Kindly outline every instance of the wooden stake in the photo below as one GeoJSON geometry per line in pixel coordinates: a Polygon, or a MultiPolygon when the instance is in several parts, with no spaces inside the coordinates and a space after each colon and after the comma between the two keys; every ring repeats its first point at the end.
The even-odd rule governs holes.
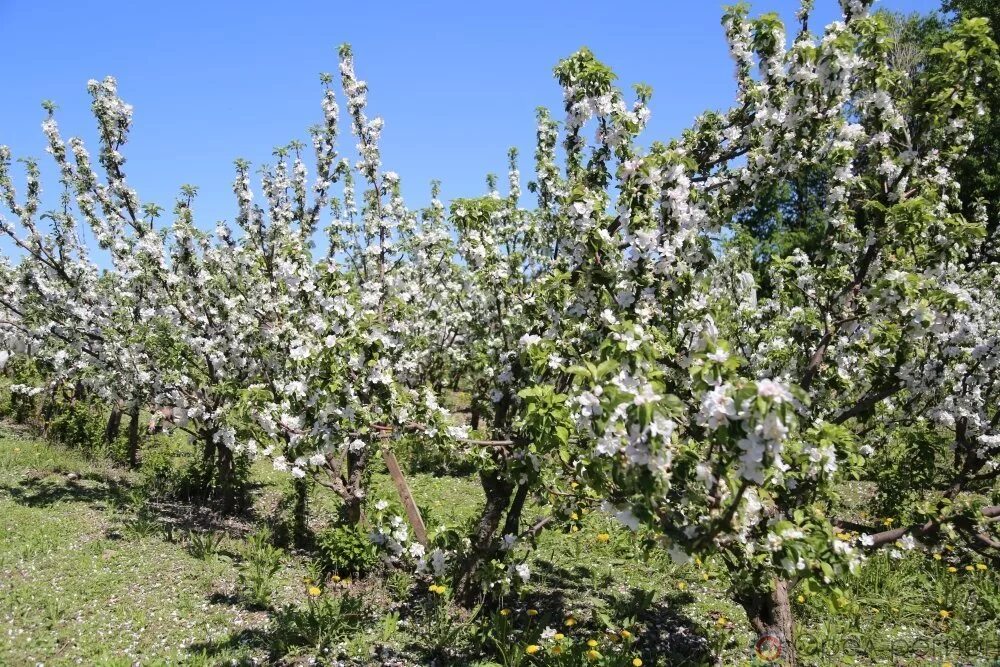
{"type": "Polygon", "coordinates": [[[405,508],[416,538],[419,543],[426,547],[428,542],[426,529],[419,510],[412,496],[410,489],[393,452],[388,447],[382,447],[382,454],[398,493],[405,508]]]}

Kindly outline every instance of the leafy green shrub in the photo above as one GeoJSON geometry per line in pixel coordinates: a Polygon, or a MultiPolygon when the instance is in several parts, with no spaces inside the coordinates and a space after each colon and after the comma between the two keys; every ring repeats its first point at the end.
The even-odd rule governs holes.
{"type": "Polygon", "coordinates": [[[360,631],[365,620],[365,609],[360,597],[345,592],[337,595],[325,594],[311,595],[305,607],[286,607],[275,614],[271,651],[273,659],[280,659],[297,648],[309,648],[318,653],[356,634],[360,631]]]}
{"type": "Polygon", "coordinates": [[[362,576],[371,571],[378,561],[377,551],[366,533],[359,528],[346,526],[337,526],[321,533],[317,538],[317,545],[319,553],[319,560],[325,573],[332,574],[362,576]]]}
{"type": "Polygon", "coordinates": [[[240,566],[238,581],[240,592],[249,604],[256,607],[265,608],[269,606],[274,589],[274,578],[281,567],[282,551],[272,545],[270,532],[266,529],[261,529],[249,536],[244,552],[244,559],[240,566]]]}
{"type": "Polygon", "coordinates": [[[94,409],[83,401],[59,404],[55,409],[48,423],[48,435],[54,441],[71,448],[79,449],[88,454],[95,455],[104,451],[103,432],[104,427],[103,418],[99,411],[94,409]]]}
{"type": "Polygon", "coordinates": [[[122,528],[122,532],[127,538],[135,540],[149,537],[160,531],[160,525],[152,509],[147,505],[143,504],[130,516],[123,520],[122,528]]]}
{"type": "MultiPolygon", "coordinates": [[[[160,447],[148,447],[143,457],[141,469],[141,485],[150,498],[201,504],[224,491],[216,483],[214,465],[210,462],[206,464],[198,455],[192,456],[190,451],[165,444],[160,447]]],[[[234,465],[231,482],[235,488],[234,495],[237,508],[249,506],[249,462],[239,458],[234,465]]]]}
{"type": "Polygon", "coordinates": [[[187,549],[188,553],[199,560],[204,560],[216,554],[218,551],[224,537],[224,533],[208,530],[203,532],[187,531],[187,538],[188,542],[187,549]]]}
{"type": "Polygon", "coordinates": [[[466,457],[456,453],[455,448],[450,448],[435,440],[412,435],[407,435],[398,439],[394,444],[394,451],[402,467],[410,473],[424,473],[438,475],[463,476],[473,473],[476,469],[473,461],[466,457]]]}

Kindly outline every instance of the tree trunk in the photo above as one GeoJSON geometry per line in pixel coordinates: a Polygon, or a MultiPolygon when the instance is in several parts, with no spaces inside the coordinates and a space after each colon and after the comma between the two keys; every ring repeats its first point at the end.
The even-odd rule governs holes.
{"type": "Polygon", "coordinates": [[[503,530],[504,535],[520,535],[520,521],[523,510],[529,491],[529,485],[523,484],[518,486],[517,490],[512,503],[508,511],[503,530]]]}
{"type": "Polygon", "coordinates": [[[350,526],[356,526],[360,525],[364,518],[363,497],[352,494],[345,498],[342,508],[343,522],[350,526]]]}
{"type": "Polygon", "coordinates": [[[199,431],[202,441],[202,460],[198,474],[200,481],[195,489],[193,486],[189,492],[190,500],[199,505],[205,505],[212,494],[215,481],[216,444],[213,437],[213,431],[199,431]]]}
{"type": "Polygon", "coordinates": [[[511,499],[514,486],[500,478],[487,473],[480,473],[481,483],[486,495],[486,502],[473,535],[471,551],[459,570],[455,586],[458,600],[466,606],[472,606],[475,602],[479,592],[475,576],[480,566],[492,558],[496,552],[494,537],[511,499]]]}
{"type": "Polygon", "coordinates": [[[470,408],[471,413],[470,418],[470,425],[473,430],[479,430],[481,416],[480,406],[478,400],[474,398],[472,401],[470,408]]]}
{"type": "Polygon", "coordinates": [[[216,490],[221,506],[222,514],[233,514],[237,508],[237,492],[235,475],[234,458],[232,452],[226,446],[217,446],[216,490]]]}
{"type": "Polygon", "coordinates": [[[792,615],[789,595],[790,583],[784,579],[775,578],[773,591],[757,592],[736,596],[746,611],[749,620],[759,637],[755,648],[760,658],[791,667],[797,667],[797,657],[794,644],[794,619],[792,615]]]}
{"type": "Polygon", "coordinates": [[[107,422],[104,434],[104,442],[109,445],[117,438],[120,432],[122,416],[122,410],[116,402],[113,406],[107,422]]]}
{"type": "Polygon", "coordinates": [[[130,468],[135,469],[138,465],[139,431],[140,407],[137,405],[131,408],[129,413],[128,438],[128,463],[130,468]]]}
{"type": "Polygon", "coordinates": [[[309,543],[309,538],[307,521],[308,507],[308,484],[305,478],[293,478],[293,484],[295,499],[293,510],[293,533],[292,537],[294,545],[299,548],[306,548],[309,543]]]}
{"type": "MultiPolygon", "coordinates": [[[[455,585],[457,597],[461,604],[468,606],[475,604],[479,591],[476,579],[476,574],[482,564],[494,558],[497,552],[495,535],[511,502],[515,487],[514,483],[506,479],[508,454],[501,449],[493,449],[492,456],[497,468],[495,472],[480,472],[480,479],[485,498],[485,505],[474,533],[471,537],[471,550],[458,572],[455,585]]],[[[506,397],[497,403],[493,419],[492,429],[493,437],[499,438],[508,432],[509,426],[507,417],[511,401],[506,397]]],[[[519,522],[520,508],[517,508],[517,519],[519,522]]]]}

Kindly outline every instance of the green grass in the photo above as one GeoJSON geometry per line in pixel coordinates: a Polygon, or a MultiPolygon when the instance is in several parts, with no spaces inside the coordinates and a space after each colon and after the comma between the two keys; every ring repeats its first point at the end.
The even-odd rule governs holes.
{"type": "MultiPolygon", "coordinates": [[[[277,659],[276,646],[289,653],[285,660],[340,657],[349,665],[368,665],[489,664],[466,614],[430,594],[411,577],[382,570],[364,580],[327,585],[319,602],[308,601],[305,589],[310,553],[283,553],[270,608],[256,608],[241,597],[237,582],[251,524],[245,521],[220,522],[182,507],[155,505],[136,511],[138,475],[7,428],[0,436],[0,665],[126,664],[267,664],[277,659]],[[223,537],[214,553],[198,555],[187,541],[187,531],[215,530],[223,537]],[[309,623],[323,615],[342,633],[326,644],[311,633],[309,623]],[[360,612],[344,615],[354,599],[360,612]]],[[[645,664],[749,664],[754,636],[741,609],[728,599],[726,574],[712,562],[677,567],[659,551],[644,552],[630,533],[602,515],[585,514],[577,530],[543,532],[531,563],[533,576],[523,598],[509,601],[510,614],[499,621],[504,645],[520,656],[532,633],[550,624],[578,643],[597,637],[604,651],[616,650],[605,630],[629,629],[635,636],[628,655],[641,655],[645,664]],[[563,624],[569,614],[579,622],[570,629],[563,624]]],[[[939,561],[918,553],[896,560],[884,553],[870,560],[846,586],[843,600],[804,598],[794,603],[807,664],[938,664],[975,659],[1000,638],[1000,580],[992,566],[947,551],[939,561]]],[[[410,474],[412,491],[431,524],[459,524],[473,517],[484,497],[475,478],[410,474]]],[[[257,509],[263,518],[290,486],[287,478],[262,465],[254,468],[257,509]]],[[[334,518],[337,504],[319,488],[311,499],[311,525],[319,530],[334,518]]],[[[375,472],[371,496],[393,499],[396,491],[382,470],[375,472]]]]}

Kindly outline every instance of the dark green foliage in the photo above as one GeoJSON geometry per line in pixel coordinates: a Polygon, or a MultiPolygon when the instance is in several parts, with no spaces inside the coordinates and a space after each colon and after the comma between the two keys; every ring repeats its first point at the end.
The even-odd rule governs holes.
{"type": "Polygon", "coordinates": [[[54,441],[72,448],[77,448],[89,454],[96,454],[102,448],[105,417],[101,412],[83,401],[70,401],[54,407],[52,414],[48,422],[48,436],[54,441]]]}
{"type": "Polygon", "coordinates": [[[320,562],[324,572],[330,574],[362,576],[371,571],[378,562],[377,552],[367,535],[360,528],[348,526],[338,526],[320,533],[317,538],[317,546],[320,562]]]}
{"type": "Polygon", "coordinates": [[[297,649],[309,648],[320,654],[337,643],[353,636],[359,632],[366,617],[364,605],[360,598],[345,592],[338,594],[325,594],[316,599],[309,599],[304,607],[286,607],[277,612],[274,618],[274,631],[270,639],[271,657],[280,658],[294,654],[297,649]]]}
{"type": "Polygon", "coordinates": [[[250,605],[260,608],[268,608],[275,586],[275,576],[281,568],[282,551],[272,545],[270,532],[265,529],[260,529],[248,537],[243,555],[244,559],[240,566],[238,581],[240,593],[250,605]]]}
{"type": "MultiPolygon", "coordinates": [[[[990,88],[993,94],[985,95],[986,113],[973,125],[974,141],[959,168],[960,194],[967,217],[973,214],[975,205],[980,202],[985,206],[988,217],[988,229],[994,234],[1000,225],[1000,72],[993,70],[992,76],[982,83],[990,88]]],[[[944,0],[944,10],[952,12],[959,19],[982,17],[990,21],[994,42],[1000,42],[1000,4],[989,0],[944,0]]]]}

